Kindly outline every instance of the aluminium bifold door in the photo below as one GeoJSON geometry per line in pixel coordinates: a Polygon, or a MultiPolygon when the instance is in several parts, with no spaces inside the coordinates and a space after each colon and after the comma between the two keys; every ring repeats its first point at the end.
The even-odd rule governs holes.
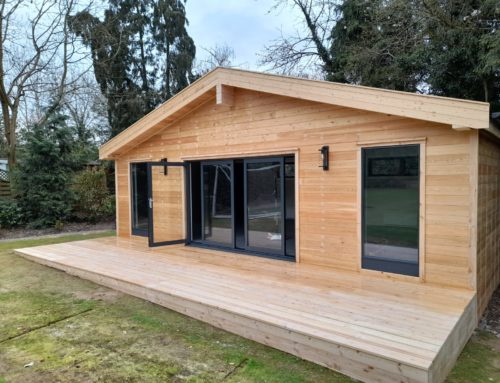
{"type": "Polygon", "coordinates": [[[148,162],[148,191],[149,217],[149,231],[148,235],[150,247],[184,243],[186,242],[186,209],[184,193],[188,190],[185,180],[189,180],[186,174],[187,168],[186,164],[182,162],[172,162],[161,161],[157,162],[148,162]]]}

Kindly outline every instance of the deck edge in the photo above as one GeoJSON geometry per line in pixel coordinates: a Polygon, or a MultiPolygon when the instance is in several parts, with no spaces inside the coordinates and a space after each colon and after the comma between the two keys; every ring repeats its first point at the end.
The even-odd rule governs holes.
{"type": "Polygon", "coordinates": [[[429,369],[429,383],[442,383],[446,378],[452,369],[462,351],[470,338],[476,327],[477,323],[477,294],[475,294],[468,304],[442,346],[429,369]]]}

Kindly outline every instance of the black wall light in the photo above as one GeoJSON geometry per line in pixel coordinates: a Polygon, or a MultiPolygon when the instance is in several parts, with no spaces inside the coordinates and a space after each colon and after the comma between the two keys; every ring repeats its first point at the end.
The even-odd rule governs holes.
{"type": "Polygon", "coordinates": [[[323,146],[319,150],[321,154],[322,160],[322,165],[319,166],[325,171],[329,170],[329,146],[327,145],[323,146]]]}
{"type": "MultiPolygon", "coordinates": [[[[164,176],[168,175],[168,168],[165,164],[164,169],[164,176]]],[[[163,162],[167,162],[168,160],[167,158],[163,158],[159,161],[163,162]]]]}

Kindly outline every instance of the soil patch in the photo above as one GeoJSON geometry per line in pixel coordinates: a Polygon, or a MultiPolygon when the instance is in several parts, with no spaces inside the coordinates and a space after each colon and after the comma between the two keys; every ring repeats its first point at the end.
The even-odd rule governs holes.
{"type": "Polygon", "coordinates": [[[498,338],[500,338],[500,286],[495,292],[492,297],[480,321],[479,326],[480,329],[489,332],[498,338]]]}
{"type": "Polygon", "coordinates": [[[102,301],[108,303],[114,302],[123,296],[124,294],[118,291],[106,289],[107,290],[87,291],[76,291],[72,294],[76,299],[83,300],[91,300],[102,301]]]}

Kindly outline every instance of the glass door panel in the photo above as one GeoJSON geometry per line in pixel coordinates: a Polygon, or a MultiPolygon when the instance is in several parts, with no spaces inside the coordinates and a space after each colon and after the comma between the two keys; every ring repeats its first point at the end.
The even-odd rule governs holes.
{"type": "Polygon", "coordinates": [[[406,145],[400,146],[369,148],[363,149],[363,248],[362,263],[364,268],[409,275],[418,276],[419,244],[419,145],[406,145]]]}
{"type": "Polygon", "coordinates": [[[285,243],[286,255],[294,257],[295,255],[295,161],[294,157],[287,157],[285,160],[285,167],[284,171],[285,185],[284,187],[285,191],[284,195],[285,199],[285,243]]]}
{"type": "Polygon", "coordinates": [[[157,162],[148,164],[149,188],[149,242],[150,246],[155,246],[172,244],[185,242],[185,217],[184,184],[184,163],[157,162]]]}
{"type": "Polygon", "coordinates": [[[248,248],[258,250],[266,251],[284,255],[284,205],[283,158],[276,159],[270,158],[271,159],[245,160],[245,196],[246,206],[245,213],[246,235],[246,244],[248,248]]]}
{"type": "Polygon", "coordinates": [[[146,236],[148,235],[148,216],[149,212],[148,203],[148,188],[147,167],[147,163],[132,163],[130,168],[131,174],[131,204],[132,212],[131,216],[132,220],[132,234],[146,236]]]}
{"type": "Polygon", "coordinates": [[[203,240],[218,244],[233,245],[233,213],[232,190],[232,164],[229,162],[215,162],[211,163],[202,163],[203,210],[202,214],[203,228],[203,240]]]}

